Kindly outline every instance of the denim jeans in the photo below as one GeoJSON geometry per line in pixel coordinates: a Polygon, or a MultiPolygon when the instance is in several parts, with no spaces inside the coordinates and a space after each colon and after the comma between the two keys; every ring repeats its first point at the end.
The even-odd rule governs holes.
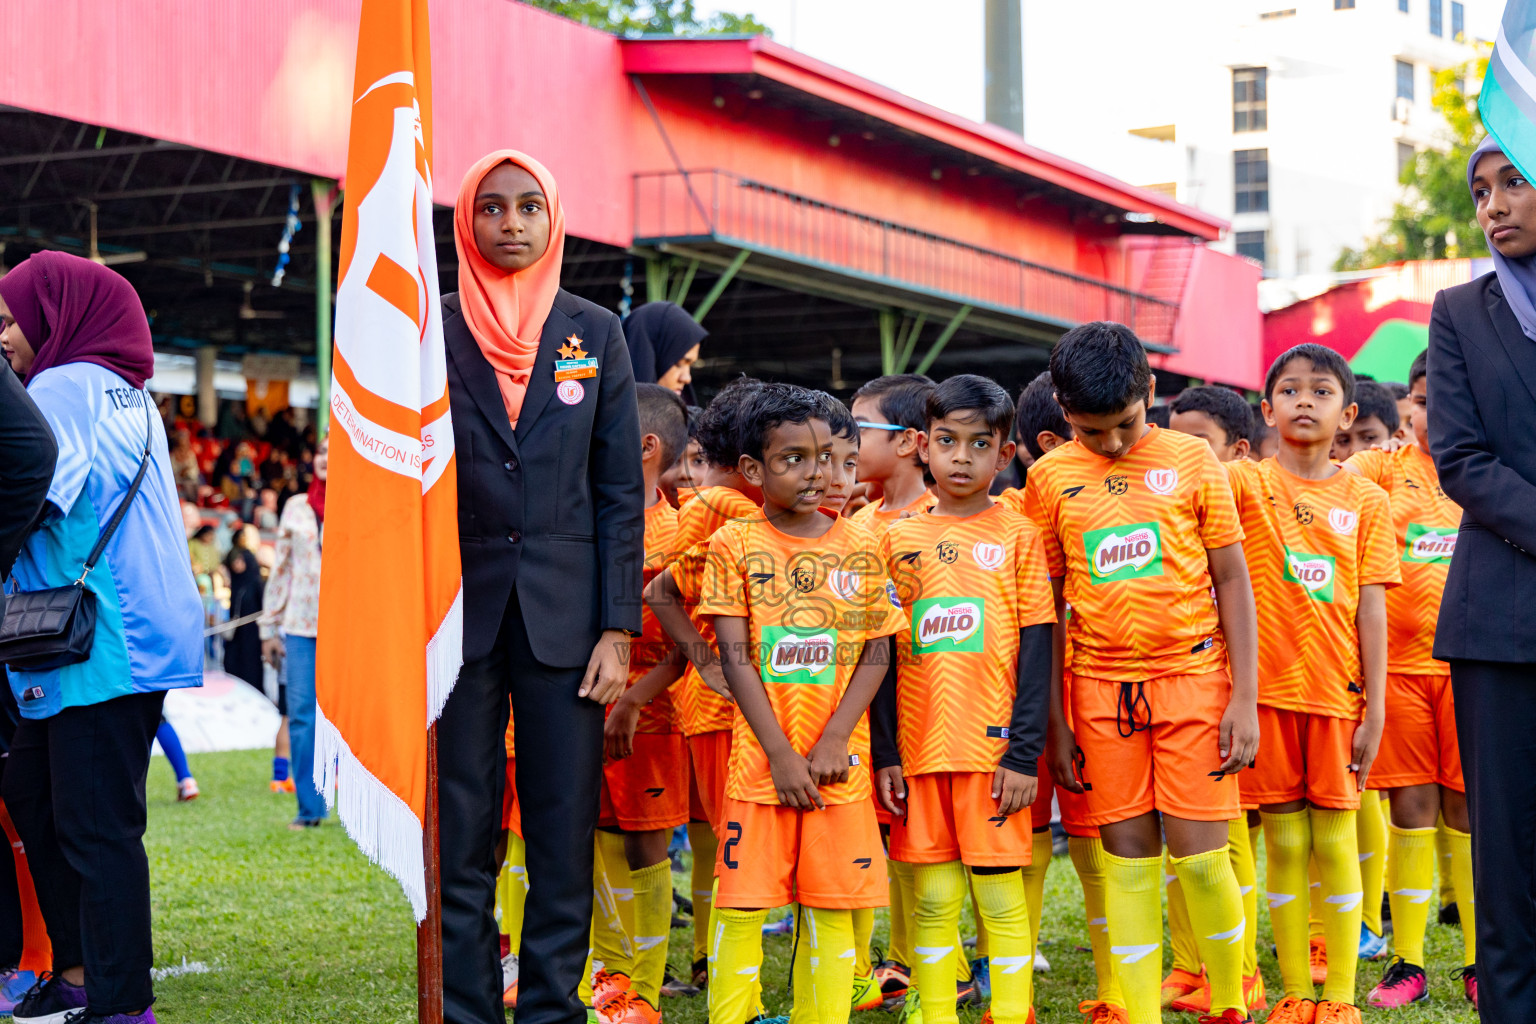
{"type": "Polygon", "coordinates": [[[316,786],[314,776],[316,713],[315,669],[316,665],[316,639],[284,634],[289,730],[299,819],[308,821],[324,819],[327,815],[325,802],[316,786]]]}

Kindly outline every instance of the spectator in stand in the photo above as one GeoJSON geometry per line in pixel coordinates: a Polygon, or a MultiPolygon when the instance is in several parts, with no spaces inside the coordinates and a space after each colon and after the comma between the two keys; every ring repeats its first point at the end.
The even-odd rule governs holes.
{"type": "Polygon", "coordinates": [[[251,430],[244,403],[239,401],[221,403],[221,409],[214,435],[220,440],[229,444],[239,441],[248,436],[251,430]]]}
{"type": "MultiPolygon", "coordinates": [[[[233,543],[224,563],[230,582],[229,620],[234,621],[263,610],[264,584],[255,550],[259,543],[259,535],[253,526],[245,526],[235,531],[233,543]]],[[[225,638],[223,665],[227,673],[246,682],[265,695],[263,664],[259,626],[253,621],[234,628],[225,638]]],[[[279,679],[276,703],[281,719],[274,746],[272,786],[274,792],[296,792],[289,770],[290,744],[287,714],[286,687],[279,679]]]]}
{"type": "Polygon", "coordinates": [[[289,829],[317,828],[327,816],[326,803],[314,783],[315,699],[315,662],[326,473],[326,442],[322,442],[315,456],[315,478],[306,494],[293,496],[284,507],[278,528],[277,557],[266,587],[260,624],[263,658],[276,668],[286,661],[288,727],[292,752],[298,812],[289,829]]]}
{"type": "Polygon", "coordinates": [[[257,527],[261,530],[273,531],[278,529],[279,523],[279,506],[277,493],[270,489],[264,489],[259,493],[257,506],[253,517],[257,527]]]}
{"type": "Polygon", "coordinates": [[[196,502],[200,485],[202,481],[196,455],[192,447],[192,435],[187,429],[178,429],[174,436],[174,444],[170,455],[172,472],[177,492],[182,500],[196,502]]]}
{"type": "Polygon", "coordinates": [[[129,283],[106,267],[64,253],[44,252],[29,257],[0,280],[0,350],[20,374],[61,445],[43,519],[28,540],[14,571],[22,591],[66,586],[76,578],[109,515],[120,508],[148,450],[150,467],[95,570],[84,581],[100,608],[90,657],[55,670],[9,671],[22,716],[4,773],[4,800],[25,847],[53,951],[53,971],[15,1007],[15,1020],[110,1020],[116,1024],[151,1024],[153,946],[149,868],[142,837],[146,826],[145,777],[167,689],[201,685],[199,603],[186,558],[167,443],[143,384],[154,368],[150,332],[142,306],[129,283]]]}

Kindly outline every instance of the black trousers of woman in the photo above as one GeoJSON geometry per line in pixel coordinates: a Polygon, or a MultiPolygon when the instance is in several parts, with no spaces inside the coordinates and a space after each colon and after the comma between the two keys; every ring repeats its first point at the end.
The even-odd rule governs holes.
{"type": "Polygon", "coordinates": [[[164,692],[126,695],[94,705],[66,709],[45,720],[22,719],[14,735],[3,782],[3,797],[25,848],[57,970],[83,964],[89,1007],[96,1013],[140,1013],[154,1000],[150,972],[153,961],[149,868],[143,840],[146,824],[145,784],[153,740],[162,715],[164,692]]]}
{"type": "Polygon", "coordinates": [[[1456,716],[1471,827],[1475,897],[1479,1009],[1483,1020],[1508,1024],[1536,1023],[1536,775],[1531,768],[1536,758],[1536,665],[1453,660],[1451,667],[1456,716]]]}
{"type": "Polygon", "coordinates": [[[528,893],[521,939],[518,1024],[584,1024],[586,1011],[576,995],[589,948],[595,832],[601,779],[603,707],[577,695],[584,670],[543,666],[533,656],[517,597],[513,593],[491,655],[464,666],[438,724],[440,841],[443,915],[444,1024],[504,1024],[498,934],[494,919],[495,846],[500,826],[506,760],[504,740],[510,699],[516,723],[516,778],[525,840],[528,893]]]}

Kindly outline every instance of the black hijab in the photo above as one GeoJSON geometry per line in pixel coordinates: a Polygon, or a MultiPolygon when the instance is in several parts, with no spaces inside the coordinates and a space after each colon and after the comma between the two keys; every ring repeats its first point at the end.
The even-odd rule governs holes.
{"type": "MultiPolygon", "coordinates": [[[[637,307],[623,323],[623,329],[630,352],[636,382],[655,383],[709,333],[680,306],[671,302],[650,302],[637,307]]],[[[683,397],[688,404],[696,404],[689,384],[684,388],[683,397]]]]}

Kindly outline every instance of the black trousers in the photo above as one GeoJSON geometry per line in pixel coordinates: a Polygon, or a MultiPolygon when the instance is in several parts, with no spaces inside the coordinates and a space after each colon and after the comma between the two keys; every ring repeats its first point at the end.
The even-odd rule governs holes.
{"type": "Polygon", "coordinates": [[[98,1013],[138,1013],[154,1000],[150,972],[153,961],[149,867],[142,840],[146,826],[145,784],[153,739],[162,714],[164,692],[127,695],[92,706],[69,708],[46,720],[21,720],[14,737],[3,781],[3,797],[27,852],[40,907],[52,944],[55,970],[83,964],[89,1008],[98,1013]]]}
{"type": "Polygon", "coordinates": [[[1536,840],[1536,748],[1536,665],[1452,660],[1451,667],[1457,725],[1470,817],[1475,889],[1479,1007],[1483,1020],[1509,1024],[1536,1023],[1536,840]]]}
{"type": "Polygon", "coordinates": [[[506,762],[504,739],[510,698],[517,728],[516,781],[521,807],[529,888],[521,936],[518,1024],[584,1024],[586,1011],[576,995],[588,952],[592,910],[592,878],[601,771],[603,707],[577,695],[584,670],[544,666],[534,659],[516,595],[512,596],[491,655],[464,666],[438,724],[440,840],[443,918],[444,1024],[503,1024],[498,936],[493,911],[497,869],[494,849],[499,831],[506,762]]]}
{"type": "MultiPolygon", "coordinates": [[[[24,952],[24,938],[23,917],[14,852],[9,858],[0,853],[0,970],[6,970],[18,964],[24,952]]],[[[11,744],[19,720],[19,713],[14,696],[0,668],[0,786],[3,786],[4,770],[8,763],[11,744]]]]}

